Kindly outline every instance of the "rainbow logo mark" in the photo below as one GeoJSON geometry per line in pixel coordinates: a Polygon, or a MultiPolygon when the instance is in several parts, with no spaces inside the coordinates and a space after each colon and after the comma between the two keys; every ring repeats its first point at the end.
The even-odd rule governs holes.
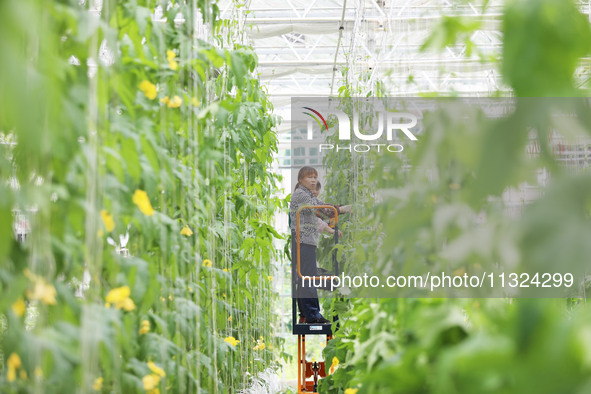
{"type": "Polygon", "coordinates": [[[309,116],[317,122],[322,132],[322,123],[324,126],[326,131],[328,131],[328,127],[326,122],[322,115],[317,111],[309,107],[302,107],[305,109],[314,113],[304,112],[303,113],[309,116]]]}

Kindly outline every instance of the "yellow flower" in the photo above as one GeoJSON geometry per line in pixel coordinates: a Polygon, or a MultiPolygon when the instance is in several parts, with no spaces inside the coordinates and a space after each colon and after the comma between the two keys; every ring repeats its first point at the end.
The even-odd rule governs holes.
{"type": "Polygon", "coordinates": [[[130,288],[127,286],[121,286],[123,287],[116,288],[109,291],[106,297],[106,301],[109,303],[115,304],[121,302],[130,296],[131,292],[130,293],[130,288]]]}
{"type": "Polygon", "coordinates": [[[149,369],[156,375],[160,377],[165,377],[166,375],[165,371],[161,368],[157,366],[154,362],[150,361],[148,364],[149,369]]]}
{"type": "Polygon", "coordinates": [[[269,276],[266,278],[270,281],[273,281],[273,276],[269,276]]]}
{"type": "Polygon", "coordinates": [[[8,382],[12,382],[16,380],[16,370],[20,368],[21,366],[21,360],[19,356],[15,353],[12,353],[9,357],[7,361],[7,380],[8,382]]]}
{"type": "Polygon", "coordinates": [[[257,340],[257,345],[252,349],[257,350],[261,350],[265,349],[265,345],[261,336],[259,340],[257,340]]]}
{"type": "Polygon", "coordinates": [[[211,260],[207,259],[205,260],[204,260],[202,265],[206,267],[212,267],[212,263],[211,260]]]}
{"type": "Polygon", "coordinates": [[[9,366],[7,373],[7,381],[10,382],[14,382],[16,379],[16,371],[14,368],[10,368],[9,366]]]}
{"type": "Polygon", "coordinates": [[[41,367],[37,366],[38,367],[35,367],[34,373],[35,377],[40,378],[44,377],[43,376],[43,369],[42,371],[41,367]]]}
{"type": "Polygon", "coordinates": [[[9,369],[10,368],[15,369],[15,370],[20,368],[22,364],[21,365],[21,360],[17,353],[12,353],[9,357],[7,361],[7,365],[9,369]]]}
{"type": "Polygon", "coordinates": [[[235,339],[233,336],[229,336],[224,339],[224,341],[228,343],[232,346],[235,347],[240,341],[235,339]]]}
{"type": "Polygon", "coordinates": [[[19,297],[12,305],[12,309],[14,314],[19,317],[23,316],[23,313],[24,315],[26,309],[26,305],[22,297],[19,297]]]}
{"type": "Polygon", "coordinates": [[[133,196],[133,201],[138,207],[143,214],[147,216],[151,216],[154,214],[154,210],[152,207],[149,199],[146,192],[142,190],[136,189],[133,196]]]}
{"type": "Polygon", "coordinates": [[[358,390],[356,387],[355,389],[351,388],[347,388],[344,393],[345,394],[355,394],[359,391],[358,390]]]}
{"type": "Polygon", "coordinates": [[[224,268],[223,271],[224,272],[228,272],[228,269],[224,268]]]}
{"type": "Polygon", "coordinates": [[[20,379],[23,380],[27,380],[28,376],[25,370],[20,370],[19,375],[20,379]]]}
{"type": "Polygon", "coordinates": [[[131,311],[135,309],[135,304],[131,298],[127,298],[122,301],[115,304],[115,307],[118,309],[123,309],[127,311],[131,311]]]}
{"type": "Polygon", "coordinates": [[[465,268],[463,267],[461,267],[452,272],[453,275],[456,276],[463,276],[466,272],[465,268]]]}
{"type": "Polygon", "coordinates": [[[332,362],[330,369],[330,374],[334,373],[334,372],[338,366],[339,365],[339,361],[337,357],[333,357],[332,362]]]}
{"type": "Polygon", "coordinates": [[[229,322],[233,321],[232,320],[232,316],[229,316],[228,319],[229,322]]]}
{"type": "Polygon", "coordinates": [[[46,282],[43,278],[35,277],[35,282],[33,291],[28,290],[26,294],[30,300],[39,300],[43,303],[47,305],[56,305],[56,290],[54,286],[46,282]]]}
{"type": "Polygon", "coordinates": [[[138,334],[143,335],[149,332],[150,330],[150,324],[148,320],[143,320],[141,323],[141,327],[138,334]]]}
{"type": "Polygon", "coordinates": [[[145,80],[140,83],[140,89],[148,99],[152,100],[156,97],[157,93],[157,89],[155,85],[150,82],[146,80],[145,80]]]}
{"type": "Polygon", "coordinates": [[[107,232],[111,232],[115,227],[115,224],[112,215],[110,215],[105,209],[101,210],[101,217],[104,225],[107,232]]]}
{"type": "Polygon", "coordinates": [[[197,106],[199,106],[199,100],[198,102],[197,98],[193,97],[190,102],[190,104],[196,107],[197,106]]]}
{"type": "Polygon", "coordinates": [[[93,390],[97,391],[101,390],[103,383],[104,379],[103,377],[99,377],[95,379],[92,386],[93,390]]]}
{"type": "Polygon", "coordinates": [[[145,393],[150,394],[160,394],[159,388],[157,387],[151,390],[149,390],[145,393]]]}
{"type": "Polygon", "coordinates": [[[162,98],[159,100],[161,103],[168,104],[169,102],[170,101],[168,96],[164,96],[166,97],[162,98]]]}
{"type": "Polygon", "coordinates": [[[190,236],[193,234],[192,230],[188,227],[190,226],[186,226],[180,231],[181,235],[190,236]]]}
{"type": "Polygon", "coordinates": [[[176,53],[172,50],[167,50],[166,55],[167,53],[167,59],[169,62],[175,59],[176,57],[176,53]]]}
{"type": "Polygon", "coordinates": [[[177,95],[176,95],[167,103],[167,107],[170,108],[177,108],[181,106],[183,102],[182,98],[177,95]]]}
{"type": "Polygon", "coordinates": [[[105,305],[106,307],[110,307],[110,304],[114,304],[117,309],[123,309],[127,311],[131,311],[135,309],[135,305],[133,301],[130,297],[130,288],[127,286],[123,286],[118,288],[113,289],[107,294],[106,299],[107,303],[105,305]]]}
{"type": "Polygon", "coordinates": [[[142,378],[143,386],[145,390],[153,390],[159,384],[160,380],[160,376],[153,374],[149,374],[151,375],[147,375],[142,378]]]}
{"type": "Polygon", "coordinates": [[[169,60],[169,66],[171,70],[176,71],[178,68],[178,62],[174,60],[169,60]]]}

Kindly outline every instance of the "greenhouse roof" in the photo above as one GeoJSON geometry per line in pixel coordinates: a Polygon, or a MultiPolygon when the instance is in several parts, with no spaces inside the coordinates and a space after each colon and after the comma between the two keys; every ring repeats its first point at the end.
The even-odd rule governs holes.
{"type": "Polygon", "coordinates": [[[339,87],[347,81],[355,90],[365,95],[377,81],[381,81],[386,93],[393,96],[453,92],[465,95],[488,95],[502,89],[500,77],[493,62],[500,55],[501,43],[500,20],[503,1],[491,0],[485,8],[479,2],[444,0],[409,0],[395,1],[373,0],[252,0],[244,7],[236,9],[231,1],[220,2],[222,18],[230,19],[239,16],[244,22],[249,42],[258,53],[260,74],[276,104],[286,104],[291,96],[316,96],[337,95],[339,87]],[[474,32],[463,38],[462,43],[445,46],[436,29],[445,16],[462,16],[462,23],[477,27],[474,32]],[[440,49],[420,49],[430,36],[440,49]]]}

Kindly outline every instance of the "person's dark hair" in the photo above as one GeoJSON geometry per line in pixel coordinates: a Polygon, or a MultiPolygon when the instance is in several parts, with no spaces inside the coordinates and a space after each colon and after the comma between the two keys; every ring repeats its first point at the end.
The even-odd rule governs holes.
{"type": "Polygon", "coordinates": [[[318,173],[315,168],[308,166],[304,166],[299,170],[298,175],[298,181],[294,189],[295,192],[300,185],[300,180],[306,177],[311,174],[315,174],[317,177],[318,173]]]}

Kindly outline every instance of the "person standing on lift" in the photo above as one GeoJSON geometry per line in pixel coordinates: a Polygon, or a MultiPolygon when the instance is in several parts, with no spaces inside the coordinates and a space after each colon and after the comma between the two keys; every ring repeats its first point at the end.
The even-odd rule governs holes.
{"type": "MultiPolygon", "coordinates": [[[[290,210],[290,215],[292,239],[292,272],[293,280],[299,280],[297,299],[299,310],[306,323],[331,323],[320,312],[317,289],[309,284],[307,286],[298,278],[296,265],[297,259],[296,214],[300,206],[332,205],[319,201],[312,191],[316,191],[318,180],[318,171],[312,167],[305,166],[299,170],[297,183],[291,197],[290,210]]],[[[334,217],[334,210],[326,208],[320,209],[305,209],[300,212],[300,265],[302,276],[317,276],[316,251],[318,244],[319,236],[317,216],[334,217]]],[[[335,206],[340,214],[351,212],[351,206],[335,206]]]]}

